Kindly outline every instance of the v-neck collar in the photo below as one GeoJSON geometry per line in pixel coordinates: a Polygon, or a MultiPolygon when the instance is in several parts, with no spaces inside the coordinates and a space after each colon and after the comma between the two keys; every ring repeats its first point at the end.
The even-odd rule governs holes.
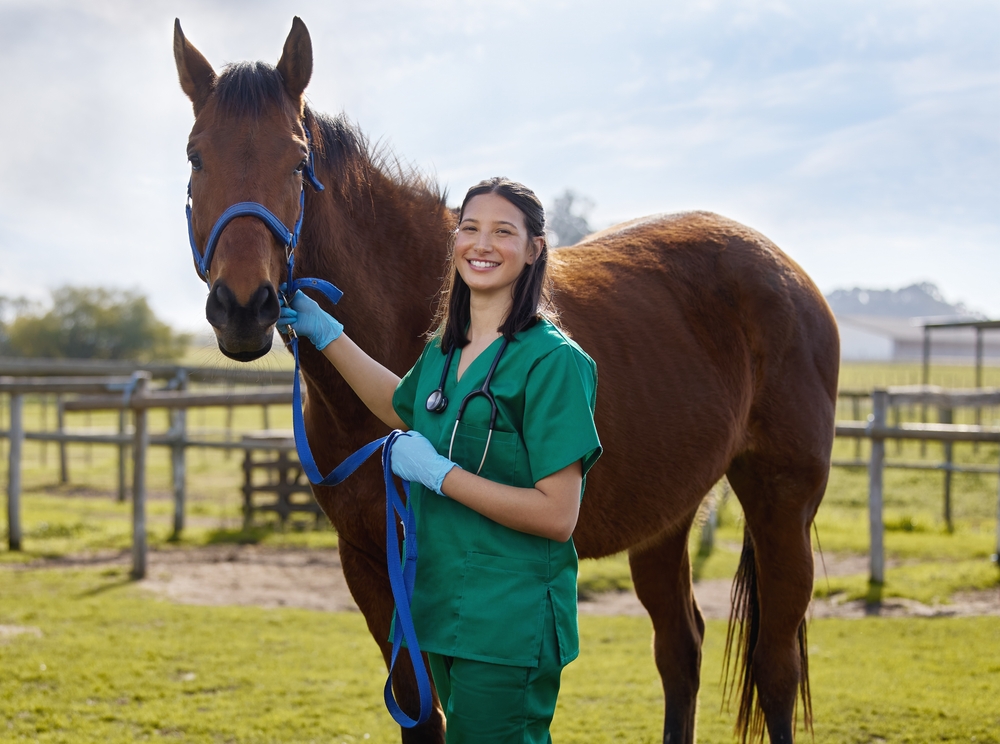
{"type": "Polygon", "coordinates": [[[491,356],[487,353],[500,341],[505,337],[501,334],[479,353],[469,364],[459,378],[458,371],[464,349],[460,348],[456,349],[458,359],[453,360],[454,364],[450,372],[450,377],[452,377],[456,386],[460,385],[463,381],[467,380],[472,369],[480,362],[483,357],[487,357],[492,361],[496,354],[494,349],[491,356]]]}

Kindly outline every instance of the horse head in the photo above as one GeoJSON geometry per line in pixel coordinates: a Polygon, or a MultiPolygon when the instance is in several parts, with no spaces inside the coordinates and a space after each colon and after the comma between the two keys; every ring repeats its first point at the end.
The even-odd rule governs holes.
{"type": "Polygon", "coordinates": [[[178,19],[175,23],[173,49],[181,86],[193,104],[195,120],[186,148],[191,167],[189,224],[195,264],[210,288],[205,317],[214,328],[221,353],[240,362],[256,359],[270,351],[279,305],[277,289],[286,277],[288,241],[280,236],[282,225],[290,236],[300,218],[305,174],[309,166],[309,141],[304,122],[305,108],[303,94],[312,73],[312,44],[305,24],[296,16],[276,68],[262,63],[229,65],[218,76],[204,56],[185,38],[178,19]],[[277,219],[270,223],[260,214],[241,213],[227,222],[228,208],[245,203],[255,204],[277,219]],[[218,238],[210,247],[210,236],[218,238]]]}

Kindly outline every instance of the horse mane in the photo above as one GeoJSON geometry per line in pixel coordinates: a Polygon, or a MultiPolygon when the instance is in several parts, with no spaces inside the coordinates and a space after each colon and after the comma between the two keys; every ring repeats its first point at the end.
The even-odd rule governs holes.
{"type": "MultiPolygon", "coordinates": [[[[447,198],[447,191],[440,188],[435,179],[403,161],[387,146],[377,144],[372,145],[362,131],[342,113],[334,117],[318,113],[306,106],[306,118],[311,124],[314,150],[319,160],[329,166],[341,179],[358,184],[371,184],[374,176],[382,176],[394,185],[423,201],[428,198],[443,205],[447,198]]],[[[224,114],[235,117],[258,116],[268,107],[285,105],[287,95],[281,74],[274,66],[262,61],[250,62],[228,63],[217,78],[214,88],[217,104],[224,114]]]]}
{"type": "Polygon", "coordinates": [[[327,165],[342,179],[360,184],[370,184],[374,177],[381,177],[388,180],[391,184],[421,200],[429,199],[441,205],[446,204],[447,190],[440,187],[434,178],[402,160],[386,144],[372,144],[358,126],[343,113],[333,116],[317,113],[307,106],[306,113],[307,120],[311,123],[314,147],[319,160],[327,165]]]}

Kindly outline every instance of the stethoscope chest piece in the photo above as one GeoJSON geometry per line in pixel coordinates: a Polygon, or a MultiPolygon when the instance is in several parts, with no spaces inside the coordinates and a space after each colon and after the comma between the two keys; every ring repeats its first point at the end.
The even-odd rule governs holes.
{"type": "Polygon", "coordinates": [[[425,405],[428,412],[437,413],[441,413],[447,408],[448,402],[448,398],[444,395],[443,390],[439,388],[433,391],[428,397],[425,405]]]}

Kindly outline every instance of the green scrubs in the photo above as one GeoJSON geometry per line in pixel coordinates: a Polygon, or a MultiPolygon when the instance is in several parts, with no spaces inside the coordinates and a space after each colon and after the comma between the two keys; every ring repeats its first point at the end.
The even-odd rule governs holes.
{"type": "MultiPolygon", "coordinates": [[[[503,718],[502,724],[527,733],[504,741],[544,741],[555,704],[559,669],[579,655],[576,585],[578,562],[573,540],[563,543],[509,529],[458,503],[412,483],[419,549],[412,613],[421,648],[431,655],[435,682],[449,713],[448,741],[477,740],[471,715],[503,718]],[[507,721],[519,705],[499,690],[489,696],[496,704],[478,714],[460,701],[455,670],[461,670],[465,679],[484,679],[492,672],[521,680],[508,694],[523,697],[536,687],[530,679],[548,680],[538,688],[543,701],[522,701],[523,712],[544,707],[544,737],[536,737],[526,719],[539,716],[525,712],[522,721],[507,721]]],[[[490,388],[500,411],[480,475],[496,482],[527,488],[579,460],[585,476],[602,451],[593,419],[596,396],[596,366],[579,346],[548,321],[542,320],[514,337],[500,360],[490,388]]],[[[446,457],[459,406],[466,395],[481,386],[501,344],[499,337],[456,379],[461,350],[456,350],[444,387],[449,404],[443,414],[426,411],[426,397],[438,387],[446,358],[435,338],[397,387],[393,400],[394,409],[407,426],[420,432],[446,457]]],[[[469,402],[456,433],[451,459],[474,474],[484,454],[491,408],[486,398],[478,395],[469,402]]]]}

